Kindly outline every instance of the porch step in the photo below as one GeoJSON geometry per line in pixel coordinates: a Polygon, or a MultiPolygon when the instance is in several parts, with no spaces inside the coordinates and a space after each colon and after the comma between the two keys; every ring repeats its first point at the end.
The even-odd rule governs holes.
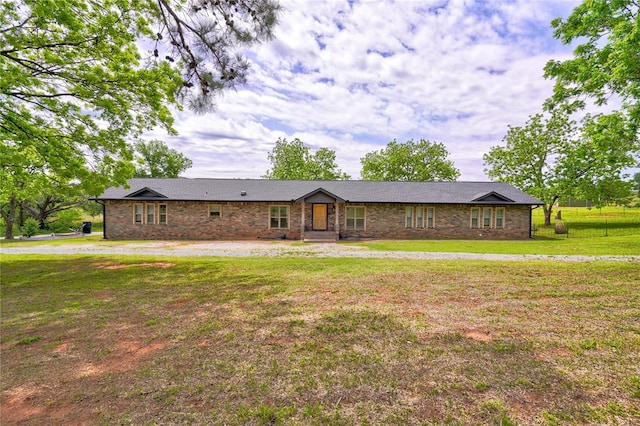
{"type": "Polygon", "coordinates": [[[338,237],[339,237],[338,233],[331,231],[305,231],[303,235],[303,242],[334,242],[338,241],[338,237]]]}

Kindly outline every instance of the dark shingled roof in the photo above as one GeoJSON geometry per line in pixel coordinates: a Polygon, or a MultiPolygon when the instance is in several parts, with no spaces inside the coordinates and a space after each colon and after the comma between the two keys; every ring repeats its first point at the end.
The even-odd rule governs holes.
{"type": "Polygon", "coordinates": [[[494,182],[412,182],[360,181],[356,180],[340,181],[269,180],[261,179],[242,179],[136,178],[128,181],[128,187],[108,188],[103,195],[96,198],[103,200],[171,200],[225,202],[291,202],[302,198],[320,189],[349,203],[399,203],[422,204],[494,204],[517,205],[538,205],[542,204],[539,200],[506,183],[494,182]]]}

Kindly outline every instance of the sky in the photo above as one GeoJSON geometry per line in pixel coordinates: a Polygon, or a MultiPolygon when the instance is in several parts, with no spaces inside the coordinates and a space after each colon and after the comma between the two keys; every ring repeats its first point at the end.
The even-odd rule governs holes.
{"type": "Polygon", "coordinates": [[[509,126],[523,126],[531,115],[541,112],[543,101],[552,94],[553,81],[544,78],[544,65],[551,59],[570,59],[574,46],[564,46],[554,37],[550,22],[557,17],[566,18],[579,2],[566,0],[464,1],[331,1],[281,0],[283,11],[272,42],[255,46],[244,52],[251,62],[247,84],[225,93],[218,99],[216,112],[198,115],[186,110],[176,113],[177,137],[155,132],[146,136],[160,139],[193,160],[193,167],[182,174],[186,177],[229,178],[261,178],[271,166],[267,158],[278,138],[299,139],[314,152],[323,146],[335,151],[338,167],[355,179],[360,179],[360,160],[366,153],[382,149],[390,142],[425,139],[445,145],[455,166],[465,181],[488,181],[484,171],[483,155],[493,146],[501,145],[509,126]]]}

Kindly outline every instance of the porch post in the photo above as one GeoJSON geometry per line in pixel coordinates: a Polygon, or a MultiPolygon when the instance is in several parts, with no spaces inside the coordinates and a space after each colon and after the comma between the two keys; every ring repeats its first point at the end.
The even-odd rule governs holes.
{"type": "Polygon", "coordinates": [[[335,231],[338,236],[338,240],[339,238],[340,231],[339,222],[340,224],[339,215],[339,204],[337,200],[334,202],[335,208],[335,231]]]}
{"type": "Polygon", "coordinates": [[[301,225],[300,232],[301,230],[300,239],[302,240],[304,239],[305,225],[305,203],[303,200],[301,203],[301,225]]]}

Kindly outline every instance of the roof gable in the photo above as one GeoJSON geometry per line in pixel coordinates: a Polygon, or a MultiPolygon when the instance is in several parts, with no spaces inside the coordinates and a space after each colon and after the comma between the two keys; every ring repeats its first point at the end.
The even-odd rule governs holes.
{"type": "Polygon", "coordinates": [[[476,195],[476,197],[471,201],[476,202],[508,202],[512,203],[515,201],[501,194],[494,191],[490,192],[476,195]]]}
{"type": "Polygon", "coordinates": [[[302,196],[295,200],[295,202],[307,201],[326,202],[332,202],[336,201],[342,204],[345,200],[341,198],[322,188],[319,188],[302,196]]]}
{"type": "Polygon", "coordinates": [[[153,190],[148,187],[144,187],[125,196],[125,198],[166,198],[168,197],[158,192],[153,190]]]}

